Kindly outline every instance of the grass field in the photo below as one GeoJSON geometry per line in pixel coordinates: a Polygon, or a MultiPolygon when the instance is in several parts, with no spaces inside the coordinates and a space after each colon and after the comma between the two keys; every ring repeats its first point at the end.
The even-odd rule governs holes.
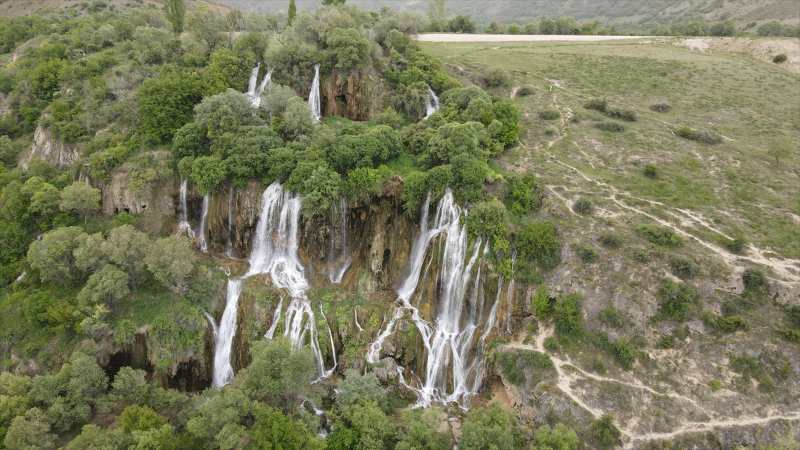
{"type": "Polygon", "coordinates": [[[511,75],[511,85],[497,90],[499,96],[509,97],[524,85],[534,88],[534,95],[514,99],[524,111],[519,145],[497,162],[503,169],[513,171],[532,170],[550,187],[565,191],[561,196],[567,201],[582,194],[591,195],[610,208],[605,212],[610,218],[630,212],[623,204],[667,221],[715,246],[730,237],[743,236],[756,247],[748,252],[769,257],[800,258],[800,108],[800,76],[745,55],[730,53],[698,53],[663,40],[630,42],[574,43],[421,43],[422,48],[442,58],[448,71],[466,81],[475,79],[488,66],[504,67],[511,75]],[[633,110],[639,119],[634,122],[615,120],[583,107],[587,99],[606,98],[608,106],[633,110]],[[681,138],[673,133],[686,126],[698,131],[710,131],[722,137],[720,144],[707,145],[681,138]],[[793,154],[777,163],[766,152],[776,140],[793,145],[793,154]],[[600,121],[615,122],[626,127],[621,133],[604,132],[593,126],[600,121]],[[555,107],[561,114],[560,120],[540,120],[540,110],[555,107]],[[656,181],[643,176],[643,165],[656,164],[660,176],[656,181]],[[672,107],[666,114],[651,111],[649,106],[664,103],[672,107]]]}

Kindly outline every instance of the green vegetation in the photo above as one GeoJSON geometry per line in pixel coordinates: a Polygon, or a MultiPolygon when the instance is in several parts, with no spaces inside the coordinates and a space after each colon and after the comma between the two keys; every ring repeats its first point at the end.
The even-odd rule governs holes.
{"type": "Polygon", "coordinates": [[[783,63],[783,62],[787,61],[788,58],[786,54],[781,53],[773,57],[773,62],[777,64],[783,63]]]}
{"type": "Polygon", "coordinates": [[[641,236],[656,245],[668,248],[676,248],[683,245],[683,240],[681,236],[677,234],[674,230],[668,227],[664,227],[653,225],[640,225],[634,230],[641,236]]]}
{"type": "Polygon", "coordinates": [[[694,313],[697,300],[697,293],[689,284],[678,284],[671,280],[666,280],[662,284],[658,291],[657,296],[659,303],[659,314],[663,316],[667,316],[679,322],[687,320],[690,315],[694,313]]]}
{"type": "Polygon", "coordinates": [[[543,120],[554,120],[558,119],[562,116],[561,115],[556,109],[548,108],[541,111],[540,110],[539,117],[543,120]]]}
{"type": "Polygon", "coordinates": [[[594,206],[592,202],[588,199],[584,197],[580,197],[580,198],[576,200],[573,206],[573,210],[578,213],[582,215],[591,215],[594,211],[594,206]]]}

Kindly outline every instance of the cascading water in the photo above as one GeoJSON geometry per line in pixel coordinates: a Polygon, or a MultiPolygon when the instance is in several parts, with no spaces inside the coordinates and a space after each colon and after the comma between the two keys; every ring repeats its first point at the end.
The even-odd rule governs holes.
{"type": "Polygon", "coordinates": [[[229,258],[233,259],[233,244],[232,246],[233,238],[233,185],[229,186],[228,207],[228,238],[225,253],[229,258]]]}
{"type": "Polygon", "coordinates": [[[271,82],[271,76],[274,68],[270,68],[261,83],[256,90],[253,97],[253,103],[252,103],[255,108],[259,108],[261,101],[261,94],[271,82]]]}
{"type": "Polygon", "coordinates": [[[429,97],[428,102],[426,108],[426,114],[424,118],[426,119],[431,115],[439,110],[440,106],[439,99],[431,88],[429,88],[429,97]]]}
{"type": "Polygon", "coordinates": [[[312,109],[312,112],[316,121],[320,121],[321,117],[320,90],[319,72],[320,64],[316,64],[314,68],[315,68],[315,75],[312,83],[308,102],[312,109]]]}
{"type": "Polygon", "coordinates": [[[179,229],[178,233],[186,232],[189,238],[194,238],[195,234],[190,225],[188,221],[187,200],[186,202],[187,190],[187,180],[183,179],[181,182],[180,191],[180,220],[178,225],[179,229]]]}
{"type": "Polygon", "coordinates": [[[328,254],[329,264],[326,271],[329,281],[337,284],[341,283],[345,273],[351,264],[347,239],[348,230],[347,213],[348,206],[345,196],[340,196],[339,206],[336,212],[331,207],[331,224],[338,223],[338,228],[332,230],[331,244],[328,254]],[[339,243],[338,248],[335,244],[338,238],[339,243]]]}
{"type": "Polygon", "coordinates": [[[213,386],[221,387],[231,382],[234,376],[234,372],[230,362],[230,357],[233,340],[235,336],[237,324],[237,318],[238,300],[241,293],[242,283],[241,279],[229,279],[227,284],[226,305],[218,328],[215,332],[216,338],[214,354],[214,363],[212,381],[213,386]]]}
{"type": "Polygon", "coordinates": [[[256,67],[252,69],[251,74],[249,79],[247,95],[252,99],[254,99],[257,86],[257,78],[260,68],[260,63],[258,63],[256,67]]]}
{"type": "MultiPolygon", "coordinates": [[[[262,273],[269,275],[274,286],[287,291],[291,298],[284,317],[284,335],[289,336],[293,345],[299,348],[305,341],[305,336],[309,337],[308,341],[321,378],[329,376],[334,369],[326,370],[319,346],[315,315],[306,294],[309,287],[303,265],[299,259],[297,238],[300,213],[301,197],[294,192],[285,191],[280,183],[274,182],[265,191],[262,198],[261,214],[256,229],[256,233],[250,258],[250,270],[246,276],[262,273]]],[[[274,317],[279,317],[283,301],[281,301],[274,317]]],[[[275,331],[272,326],[268,334],[275,331]]],[[[335,347],[331,351],[335,355],[335,347]]],[[[273,325],[278,321],[273,320],[273,325]]]]}
{"type": "Polygon", "coordinates": [[[203,197],[203,202],[201,220],[199,230],[199,240],[200,248],[202,252],[207,253],[208,247],[206,237],[206,223],[208,211],[210,200],[210,193],[208,193],[203,197]]]}
{"type": "Polygon", "coordinates": [[[465,226],[460,225],[461,208],[455,203],[452,192],[448,189],[438,205],[433,227],[428,227],[428,209],[429,193],[422,207],[419,235],[415,237],[412,245],[407,278],[397,290],[399,305],[386,327],[368,349],[367,361],[374,364],[378,362],[383,342],[393,331],[397,320],[407,312],[419,331],[426,351],[425,379],[420,381],[420,388],[411,387],[419,397],[417,406],[428,406],[433,401],[461,401],[478,390],[483,378],[484,352],[473,352],[475,332],[484,324],[483,339],[494,324],[492,320],[482,321],[483,311],[482,302],[485,271],[481,274],[488,246],[482,246],[482,239],[478,238],[470,250],[465,226]],[[436,299],[423,299],[424,293],[420,292],[415,303],[419,305],[422,299],[435,304],[435,315],[430,322],[422,318],[417,308],[409,302],[415,293],[422,275],[435,277],[436,299]],[[429,252],[427,248],[438,240],[438,250],[429,252]],[[452,388],[448,394],[448,374],[452,375],[452,388]],[[439,268],[435,273],[427,274],[432,266],[439,268]],[[438,258],[439,264],[433,265],[434,258],[438,258]],[[470,301],[465,301],[471,291],[470,301]],[[476,272],[473,276],[473,268],[477,265],[476,272]]]}
{"type": "Polygon", "coordinates": [[[516,250],[512,256],[511,269],[512,277],[509,283],[509,286],[506,298],[507,303],[506,308],[506,326],[505,333],[509,335],[512,331],[512,308],[515,291],[514,292],[515,285],[515,281],[513,277],[514,266],[516,259],[516,250]]]}

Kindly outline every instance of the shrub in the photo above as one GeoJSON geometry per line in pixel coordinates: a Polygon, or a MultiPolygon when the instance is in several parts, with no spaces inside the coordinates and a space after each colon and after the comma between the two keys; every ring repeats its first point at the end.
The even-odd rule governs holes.
{"type": "Polygon", "coordinates": [[[570,336],[576,336],[581,334],[583,330],[581,307],[583,296],[579,293],[574,293],[569,295],[561,297],[556,301],[554,318],[556,323],[556,332],[563,335],[570,336]]]}
{"type": "Polygon", "coordinates": [[[556,226],[550,222],[536,222],[523,226],[517,230],[515,246],[521,256],[532,262],[537,262],[542,268],[547,269],[554,268],[560,261],[560,251],[561,245],[558,238],[558,232],[556,226]]]}
{"type": "Polygon", "coordinates": [[[598,358],[595,358],[592,364],[592,369],[596,372],[601,375],[606,375],[607,371],[606,367],[603,361],[598,358]]]}
{"type": "Polygon", "coordinates": [[[753,268],[747,268],[743,273],[742,278],[744,283],[745,289],[750,290],[758,291],[762,289],[767,286],[767,279],[763,271],[753,268]]]}
{"type": "Polygon", "coordinates": [[[543,344],[544,348],[549,351],[552,352],[557,352],[560,350],[560,346],[558,340],[554,336],[550,336],[546,338],[545,337],[543,344]]]}
{"type": "Polygon", "coordinates": [[[576,244],[575,247],[575,251],[584,263],[590,264],[596,262],[598,254],[594,249],[584,244],[576,244]]]}
{"type": "Polygon", "coordinates": [[[625,324],[625,320],[624,313],[620,310],[614,307],[615,306],[611,306],[606,308],[601,311],[599,317],[600,321],[609,326],[616,329],[622,328],[625,324]]]}
{"type": "Polygon", "coordinates": [[[697,132],[689,127],[682,127],[677,130],[676,134],[679,136],[689,140],[695,140],[696,138],[697,132]]]}
{"type": "Polygon", "coordinates": [[[672,272],[681,279],[687,279],[696,275],[699,270],[698,265],[688,257],[677,255],[671,257],[669,262],[672,272]]]}
{"type": "Polygon", "coordinates": [[[673,336],[669,335],[666,335],[661,337],[661,338],[658,342],[657,347],[663,349],[672,349],[674,346],[674,340],[673,336]]]}
{"type": "Polygon", "coordinates": [[[522,177],[509,177],[502,193],[505,205],[511,213],[522,216],[534,209],[538,209],[541,205],[541,201],[536,192],[537,185],[534,174],[527,174],[522,177]]]}
{"type": "Polygon", "coordinates": [[[542,320],[549,318],[553,311],[554,302],[550,298],[548,289],[546,285],[543,283],[539,285],[536,293],[532,299],[532,308],[536,313],[537,317],[542,320]]]}
{"type": "Polygon", "coordinates": [[[783,62],[787,61],[788,58],[786,54],[778,54],[773,58],[773,62],[777,64],[783,63],[783,62]]]}
{"type": "Polygon", "coordinates": [[[636,350],[632,342],[626,338],[622,338],[613,344],[612,350],[617,360],[625,370],[632,370],[636,355],[636,350]]]}
{"type": "Polygon", "coordinates": [[[560,118],[561,116],[559,112],[555,109],[551,108],[548,108],[541,111],[540,110],[539,117],[543,120],[555,120],[560,118]]]}
{"type": "Polygon", "coordinates": [[[696,134],[695,139],[699,142],[710,145],[719,144],[723,139],[718,135],[714,133],[706,131],[702,131],[696,134]]]}
{"type": "Polygon", "coordinates": [[[635,228],[636,233],[656,245],[669,248],[676,248],[683,245],[683,239],[672,229],[668,227],[663,227],[655,225],[641,225],[635,228]]]}
{"type": "Polygon", "coordinates": [[[504,69],[497,67],[491,67],[486,69],[483,74],[485,79],[488,86],[493,87],[504,86],[508,85],[510,79],[508,73],[504,69]]]}
{"type": "Polygon", "coordinates": [[[709,382],[709,386],[712,391],[717,391],[721,389],[722,388],[722,384],[720,380],[713,380],[709,382]]]}
{"type": "Polygon", "coordinates": [[[472,236],[482,236],[494,239],[495,248],[501,242],[508,246],[509,232],[509,221],[507,212],[505,206],[494,198],[492,201],[479,203],[470,209],[470,213],[466,218],[466,224],[468,233],[472,236]]]}
{"type": "Polygon", "coordinates": [[[622,125],[617,123],[609,122],[599,122],[595,124],[594,123],[594,127],[602,131],[609,132],[624,132],[626,128],[622,125]]]}
{"type": "Polygon", "coordinates": [[[652,259],[649,253],[644,249],[637,249],[634,254],[634,257],[638,263],[646,264],[649,263],[652,259]]]}
{"type": "Polygon", "coordinates": [[[646,164],[644,167],[643,172],[645,176],[651,179],[658,179],[659,177],[659,172],[658,167],[652,164],[646,164]]]}
{"type": "Polygon", "coordinates": [[[678,284],[671,280],[665,280],[662,284],[657,294],[659,302],[659,312],[668,316],[679,322],[685,321],[694,312],[697,295],[696,291],[689,285],[684,283],[678,284]]]}
{"type": "Polygon", "coordinates": [[[780,337],[785,340],[792,342],[800,342],[800,329],[795,329],[788,328],[784,329],[778,330],[780,337]]]}
{"type": "Polygon", "coordinates": [[[739,330],[749,330],[749,323],[741,318],[740,316],[728,316],[726,317],[721,317],[716,320],[717,327],[725,331],[732,332],[739,330]]]}
{"type": "Polygon", "coordinates": [[[607,109],[605,113],[608,117],[619,119],[627,121],[636,121],[637,117],[634,111],[620,108],[614,108],[610,109],[607,109]]]}
{"type": "Polygon", "coordinates": [[[725,245],[729,250],[735,253],[743,253],[747,244],[746,238],[741,237],[737,237],[732,240],[729,240],[725,245]]]}
{"type": "Polygon", "coordinates": [[[533,88],[528,86],[524,86],[518,90],[516,94],[517,97],[521,97],[534,95],[534,93],[535,93],[533,88]]]}
{"type": "Polygon", "coordinates": [[[603,233],[599,239],[601,244],[606,247],[612,249],[619,249],[622,245],[622,238],[618,234],[614,233],[603,233]]]}
{"type": "Polygon", "coordinates": [[[671,106],[665,103],[663,103],[659,104],[651,105],[650,108],[652,111],[661,113],[665,113],[671,110],[671,106]]]}
{"type": "Polygon", "coordinates": [[[584,109],[596,110],[601,112],[605,112],[607,108],[607,101],[604,99],[595,98],[597,99],[592,99],[588,101],[584,104],[584,109]]]}
{"type": "Polygon", "coordinates": [[[594,211],[594,207],[591,201],[586,198],[582,197],[577,200],[573,206],[573,210],[578,213],[582,215],[591,215],[594,211]]]}
{"type": "Polygon", "coordinates": [[[618,428],[614,425],[612,416],[608,414],[604,414],[600,419],[594,421],[590,427],[590,435],[596,440],[599,448],[604,449],[612,448],[617,445],[621,434],[618,428]]]}

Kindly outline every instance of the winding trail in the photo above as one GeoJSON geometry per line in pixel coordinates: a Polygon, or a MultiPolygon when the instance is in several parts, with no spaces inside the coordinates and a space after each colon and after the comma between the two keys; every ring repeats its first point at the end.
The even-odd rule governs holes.
{"type": "MultiPolygon", "coordinates": [[[[579,394],[573,389],[572,384],[582,378],[599,381],[616,383],[642,390],[655,395],[674,398],[689,403],[705,412],[709,413],[698,401],[684,395],[673,392],[660,392],[635,379],[631,382],[603,376],[586,371],[573,364],[569,358],[562,359],[545,351],[544,340],[554,334],[554,325],[550,325],[536,336],[535,346],[524,344],[517,340],[500,346],[499,349],[506,348],[536,351],[548,355],[553,363],[557,374],[557,386],[572,402],[588,412],[596,419],[606,413],[600,409],[589,406],[579,394]]],[[[660,440],[669,439],[687,433],[712,431],[717,428],[728,428],[764,424],[776,420],[786,420],[791,421],[800,420],[800,411],[777,413],[771,411],[766,417],[742,417],[735,419],[726,418],[711,420],[704,422],[685,422],[673,431],[666,433],[653,433],[637,434],[625,424],[616,424],[624,438],[623,448],[632,449],[651,440],[660,440]]]]}

